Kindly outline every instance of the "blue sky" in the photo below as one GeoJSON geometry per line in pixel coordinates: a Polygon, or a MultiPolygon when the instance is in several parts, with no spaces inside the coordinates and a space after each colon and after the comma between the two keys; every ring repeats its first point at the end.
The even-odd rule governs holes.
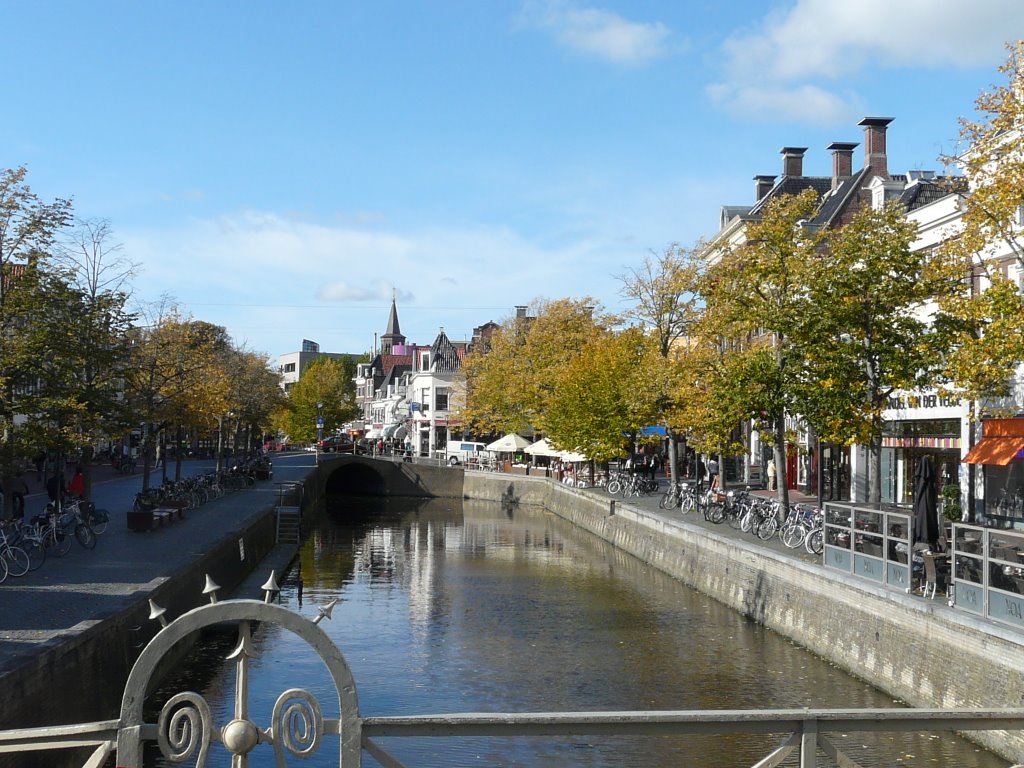
{"type": "Polygon", "coordinates": [[[805,173],[830,174],[829,142],[864,140],[857,121],[866,116],[895,117],[888,134],[889,171],[943,169],[937,157],[957,150],[958,117],[970,114],[979,91],[1002,81],[997,68],[1006,58],[1005,42],[1024,33],[1022,0],[801,0],[795,2],[496,0],[381,0],[317,2],[19,2],[0,0],[5,118],[0,123],[0,167],[28,166],[28,182],[41,198],[73,197],[78,216],[108,219],[125,255],[141,266],[133,287],[140,303],[170,295],[192,316],[226,326],[236,343],[275,357],[313,338],[326,351],[364,352],[384,330],[392,294],[397,296],[402,331],[414,342],[430,344],[441,327],[455,340],[489,320],[500,322],[534,299],[591,296],[611,311],[622,307],[619,276],[650,253],[676,242],[688,246],[717,232],[720,206],[753,204],[753,175],[781,172],[781,146],[806,146],[805,173]]]}

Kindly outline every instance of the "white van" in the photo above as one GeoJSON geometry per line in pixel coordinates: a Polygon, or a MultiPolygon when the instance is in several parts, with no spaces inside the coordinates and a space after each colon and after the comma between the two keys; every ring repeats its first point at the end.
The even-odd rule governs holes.
{"type": "Polygon", "coordinates": [[[465,463],[471,460],[475,461],[484,455],[485,448],[486,444],[479,442],[460,442],[452,441],[447,444],[446,451],[446,461],[451,465],[457,465],[461,463],[465,463]]]}

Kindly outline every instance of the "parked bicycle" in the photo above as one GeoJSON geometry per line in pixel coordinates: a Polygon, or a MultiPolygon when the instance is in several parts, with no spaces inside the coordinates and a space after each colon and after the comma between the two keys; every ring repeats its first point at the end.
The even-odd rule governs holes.
{"type": "Polygon", "coordinates": [[[28,554],[20,547],[12,543],[12,537],[8,536],[9,527],[4,525],[0,527],[0,560],[4,561],[5,578],[7,574],[16,577],[24,576],[30,570],[30,562],[28,554]]]}

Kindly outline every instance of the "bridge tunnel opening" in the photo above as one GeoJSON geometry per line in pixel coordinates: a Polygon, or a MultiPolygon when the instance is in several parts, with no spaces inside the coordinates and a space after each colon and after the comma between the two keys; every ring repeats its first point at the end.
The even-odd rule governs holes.
{"type": "Polygon", "coordinates": [[[381,496],[386,495],[386,485],[384,477],[373,467],[365,463],[352,462],[336,469],[326,478],[325,491],[328,496],[347,495],[368,495],[381,496]]]}

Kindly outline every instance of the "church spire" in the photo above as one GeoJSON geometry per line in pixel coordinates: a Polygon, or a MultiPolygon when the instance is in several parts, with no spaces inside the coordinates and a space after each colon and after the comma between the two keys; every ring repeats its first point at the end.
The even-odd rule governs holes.
{"type": "Polygon", "coordinates": [[[401,333],[397,311],[395,292],[393,291],[393,296],[386,330],[381,339],[381,354],[392,354],[393,347],[404,345],[406,339],[401,333]]]}

